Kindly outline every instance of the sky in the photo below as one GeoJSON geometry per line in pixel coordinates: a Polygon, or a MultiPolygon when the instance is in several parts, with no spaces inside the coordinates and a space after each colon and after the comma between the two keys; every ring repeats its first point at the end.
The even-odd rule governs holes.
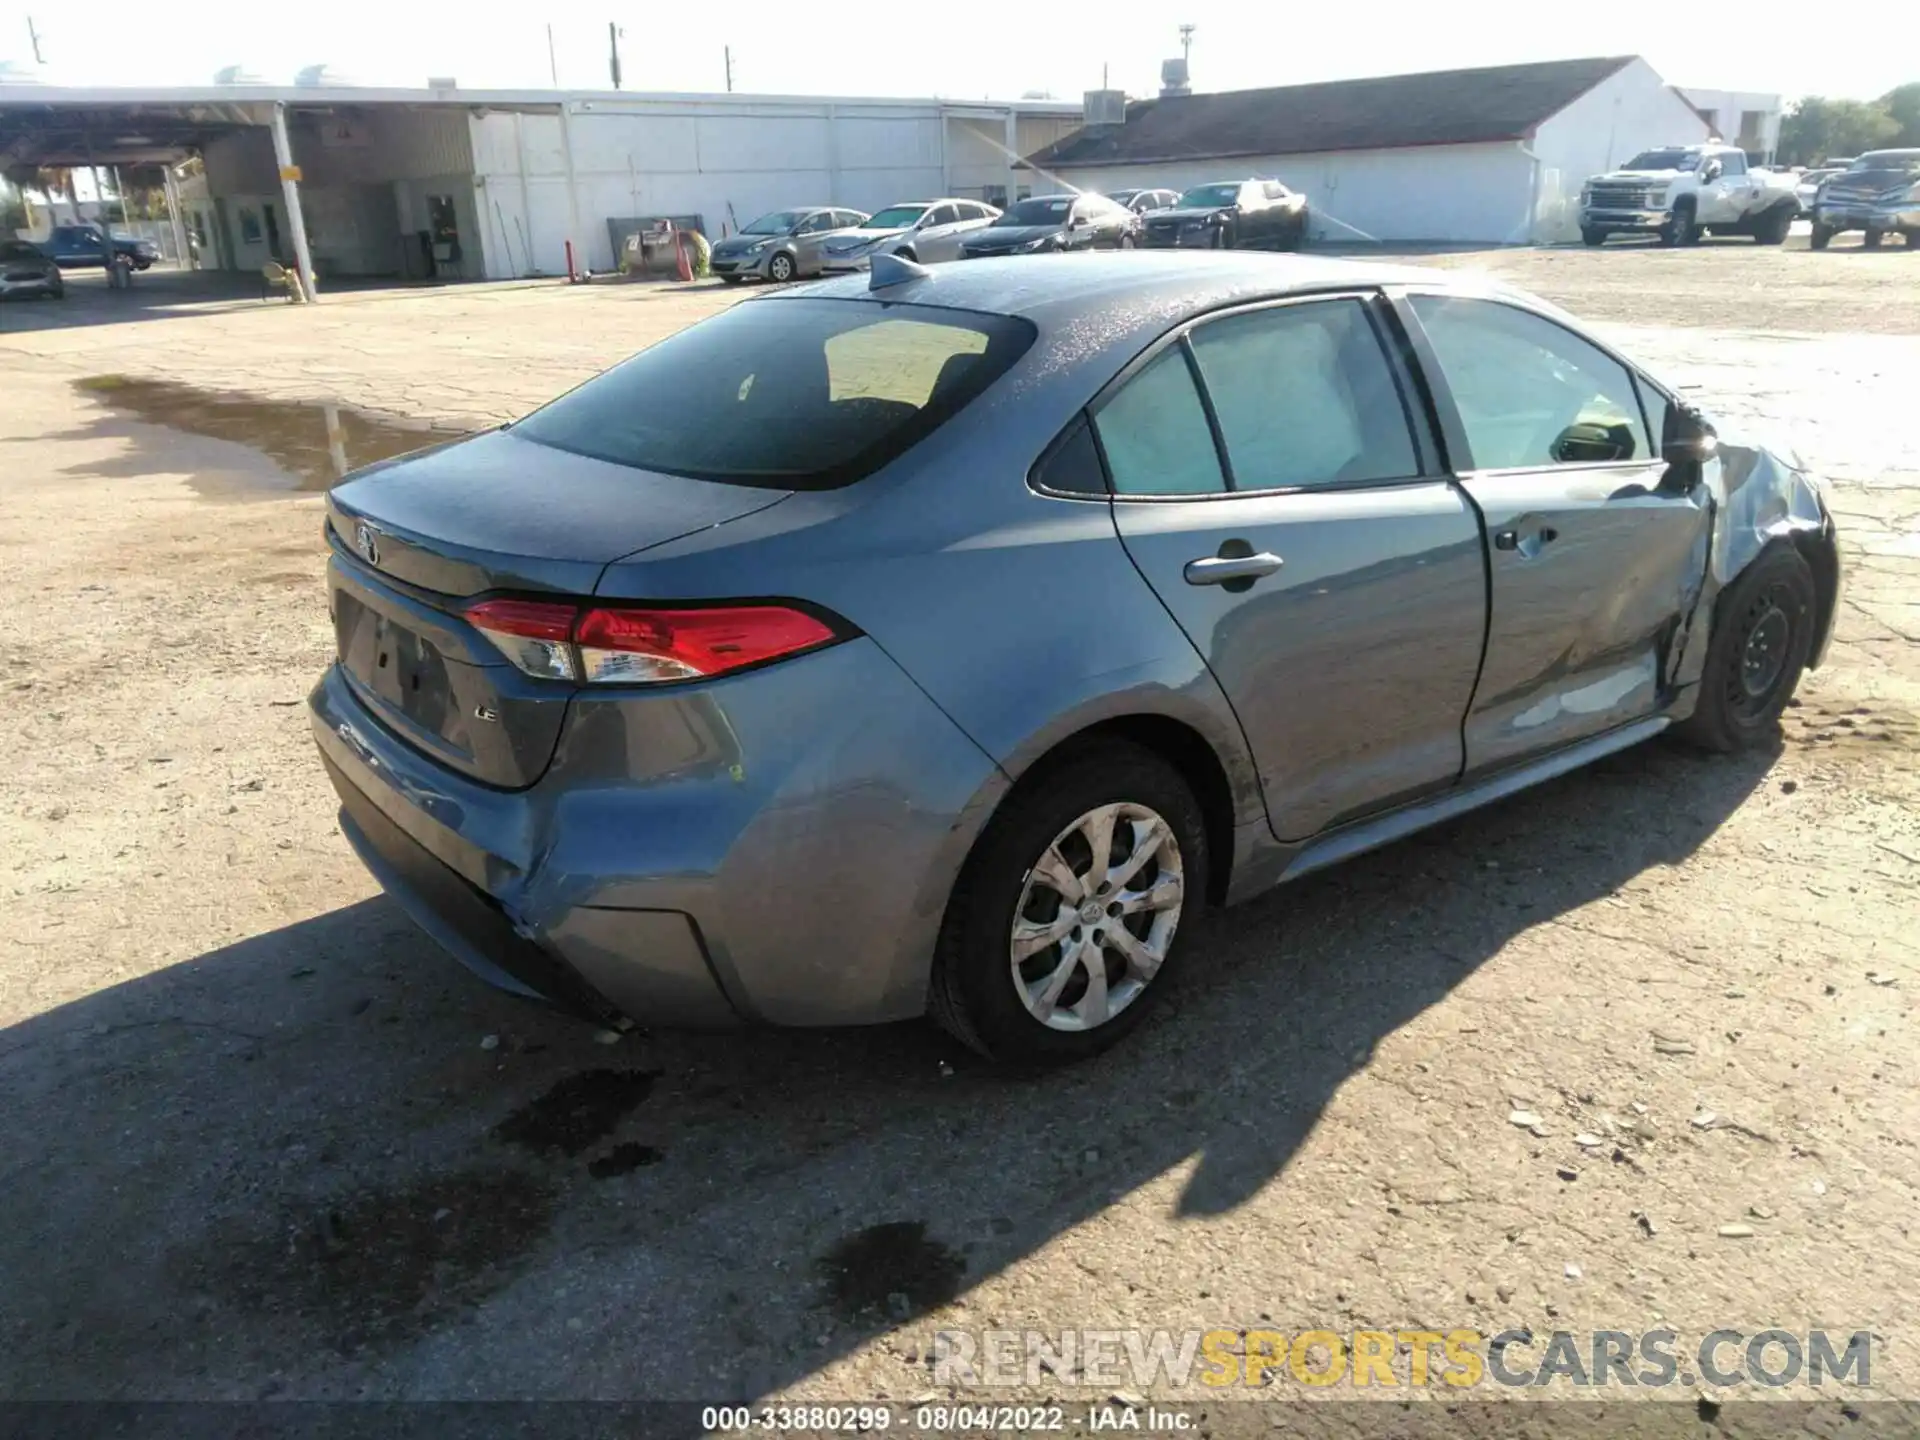
{"type": "Polygon", "coordinates": [[[317,62],[358,83],[420,86],[431,76],[453,76],[465,87],[545,87],[604,88],[608,83],[606,23],[621,24],[625,89],[715,91],[725,88],[723,47],[732,46],[735,90],[763,93],[1012,98],[1034,90],[1071,100],[1103,81],[1141,96],[1157,91],[1160,60],[1179,54],[1178,24],[1195,24],[1191,66],[1195,89],[1216,90],[1595,54],[1638,53],[1672,83],[1719,89],[1869,98],[1920,76],[1920,52],[1900,43],[1864,44],[1861,35],[1893,20],[1894,5],[1852,8],[1836,23],[1764,24],[1735,9],[1662,0],[1610,0],[1605,6],[1496,0],[1462,4],[1392,3],[1356,10],[1333,4],[1275,4],[1268,0],[1179,0],[1167,7],[1011,0],[872,0],[836,5],[754,0],[685,8],[607,0],[593,14],[576,5],[545,12],[515,3],[445,7],[356,0],[287,5],[205,0],[178,9],[128,0],[0,0],[0,62],[30,65],[29,15],[39,31],[49,84],[206,84],[222,66],[238,64],[278,84],[317,62]],[[553,66],[549,62],[547,19],[553,18],[553,66]]]}

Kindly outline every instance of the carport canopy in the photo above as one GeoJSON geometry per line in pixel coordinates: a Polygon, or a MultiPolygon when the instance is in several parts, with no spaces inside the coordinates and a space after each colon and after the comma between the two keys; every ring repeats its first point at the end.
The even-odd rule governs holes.
{"type": "Polygon", "coordinates": [[[386,89],[351,87],[216,85],[198,88],[92,88],[0,84],[0,173],[15,176],[43,168],[145,165],[164,166],[170,188],[173,168],[221,136],[243,128],[271,129],[302,285],[308,298],[317,294],[300,206],[297,171],[287,127],[289,113],[322,117],[359,113],[379,106],[418,109],[465,108],[551,114],[562,110],[561,96],[536,97],[524,92],[386,89]]]}

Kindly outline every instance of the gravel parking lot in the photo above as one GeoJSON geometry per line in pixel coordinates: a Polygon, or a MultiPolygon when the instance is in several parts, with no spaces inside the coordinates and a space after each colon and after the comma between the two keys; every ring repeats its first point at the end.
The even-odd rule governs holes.
{"type": "MultiPolygon", "coordinates": [[[[341,443],[357,462],[424,424],[467,430],[514,416],[625,354],[740,298],[717,288],[543,285],[342,294],[313,309],[196,297],[190,277],[145,276],[131,299],[80,282],[67,306],[0,306],[0,550],[14,617],[0,632],[0,876],[8,922],[0,930],[0,1398],[916,1398],[936,1391],[926,1357],[938,1328],[1377,1329],[1872,1330],[1874,1391],[1920,1401],[1913,1315],[1920,814],[1920,255],[1843,247],[1815,256],[1800,238],[1778,251],[1748,245],[1436,254],[1427,263],[1484,268],[1561,302],[1727,417],[1781,434],[1837,481],[1849,580],[1835,653],[1803,689],[1777,755],[1712,761],[1657,743],[1210,920],[1160,1021],[1102,1061],[1039,1083],[987,1074],[929,1029],[737,1036],[631,1035],[617,1041],[482,989],[385,902],[338,835],[301,702],[331,648],[317,527],[329,447],[322,400],[380,412],[388,426],[347,417],[341,443]]],[[[1837,1423],[1842,1396],[1829,1388],[1806,1424],[1837,1423]]],[[[1262,1397],[1306,1395],[1283,1371],[1262,1397]]]]}

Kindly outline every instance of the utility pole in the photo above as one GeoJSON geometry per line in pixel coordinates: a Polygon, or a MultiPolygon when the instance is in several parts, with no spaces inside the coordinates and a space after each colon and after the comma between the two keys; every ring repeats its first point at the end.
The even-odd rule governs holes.
{"type": "Polygon", "coordinates": [[[733,77],[730,46],[723,46],[723,53],[725,65],[725,71],[726,91],[730,94],[733,90],[733,77]]]}
{"type": "Polygon", "coordinates": [[[42,65],[46,63],[40,45],[40,38],[32,18],[29,14],[26,18],[34,57],[36,64],[42,65]]]}
{"type": "Polygon", "coordinates": [[[610,49],[610,71],[612,86],[616,91],[621,89],[622,75],[618,41],[622,33],[615,23],[610,21],[608,25],[610,49]]]}

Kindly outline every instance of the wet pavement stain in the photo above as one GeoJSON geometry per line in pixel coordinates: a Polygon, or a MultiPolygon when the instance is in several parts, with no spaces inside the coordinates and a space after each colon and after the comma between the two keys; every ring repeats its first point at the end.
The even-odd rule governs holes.
{"type": "Polygon", "coordinates": [[[615,1146],[604,1155],[588,1162],[588,1174],[596,1179],[606,1179],[625,1175],[641,1167],[655,1164],[665,1157],[659,1148],[628,1142],[615,1146]]]}
{"type": "Polygon", "coordinates": [[[468,1171],[432,1177],[401,1189],[356,1191],[318,1208],[290,1212],[278,1233],[230,1245],[222,1241],[208,1267],[220,1276],[217,1286],[244,1310],[294,1316],[323,1331],[344,1352],[423,1331],[495,1291],[511,1279],[514,1262],[541,1242],[551,1226],[557,1198],[551,1185],[534,1177],[511,1171],[468,1171]]]}
{"type": "Polygon", "coordinates": [[[966,1268],[964,1257],[927,1236],[924,1221],[895,1221],[869,1227],[840,1239],[816,1264],[827,1281],[830,1304],[844,1318],[855,1321],[876,1319],[905,1320],[946,1303],[958,1295],[966,1268]]]}
{"type": "Polygon", "coordinates": [[[540,1153],[555,1153],[573,1157],[607,1136],[649,1093],[662,1072],[657,1070],[593,1070],[566,1077],[499,1123],[492,1132],[498,1140],[540,1153]]]}
{"type": "Polygon", "coordinates": [[[327,490],[353,469],[467,435],[465,429],[439,428],[425,422],[376,415],[335,405],[269,401],[209,391],[175,382],[105,374],[74,381],[78,390],[136,419],[193,435],[238,443],[262,453],[297,478],[300,490],[327,490]]]}

